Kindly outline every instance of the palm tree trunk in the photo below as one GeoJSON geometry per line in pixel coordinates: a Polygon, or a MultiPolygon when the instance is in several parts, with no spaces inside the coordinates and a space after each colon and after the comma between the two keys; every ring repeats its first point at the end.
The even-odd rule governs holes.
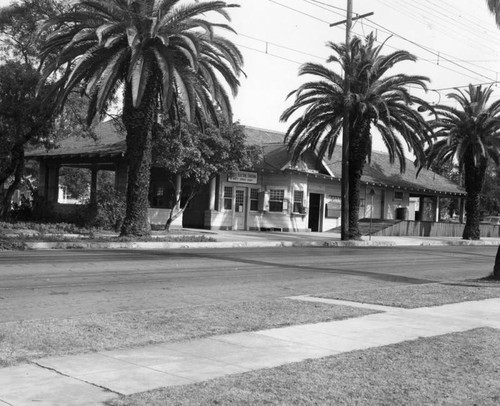
{"type": "Polygon", "coordinates": [[[481,158],[477,167],[474,161],[472,151],[465,153],[464,163],[465,171],[465,186],[467,193],[465,205],[466,217],[467,215],[463,236],[464,240],[480,240],[480,230],[479,226],[480,222],[480,195],[484,181],[484,177],[487,166],[487,161],[485,158],[481,158]]]}
{"type": "Polygon", "coordinates": [[[500,280],[500,245],[499,247],[496,255],[495,262],[492,277],[496,280],[500,280]]]}
{"type": "Polygon", "coordinates": [[[128,83],[125,87],[124,109],[122,119],[127,132],[126,137],[128,168],[128,181],[126,199],[127,203],[125,217],[121,229],[121,236],[145,236],[150,235],[151,229],[148,217],[149,200],[148,198],[152,157],[152,137],[153,127],[157,113],[156,89],[157,85],[155,80],[151,78],[146,88],[141,104],[137,107],[133,107],[131,87],[128,83]]]}
{"type": "Polygon", "coordinates": [[[360,196],[360,183],[364,167],[368,153],[369,137],[369,122],[364,122],[356,126],[352,126],[349,164],[349,220],[348,239],[358,240],[362,238],[359,229],[359,218],[360,196]]]}

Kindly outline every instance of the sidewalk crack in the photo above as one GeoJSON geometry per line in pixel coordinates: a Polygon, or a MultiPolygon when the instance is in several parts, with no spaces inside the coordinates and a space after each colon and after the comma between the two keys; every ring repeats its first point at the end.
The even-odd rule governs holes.
{"type": "Polygon", "coordinates": [[[79,378],[71,376],[67,374],[61,372],[53,368],[45,366],[36,362],[32,361],[30,363],[39,367],[56,373],[59,375],[75,380],[82,382],[87,384],[101,389],[107,392],[108,392],[121,396],[125,395],[121,393],[113,390],[101,385],[79,378]]]}

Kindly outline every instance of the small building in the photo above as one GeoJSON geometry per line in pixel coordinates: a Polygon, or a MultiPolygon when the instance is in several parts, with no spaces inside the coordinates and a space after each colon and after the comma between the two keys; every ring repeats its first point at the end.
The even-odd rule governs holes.
{"type": "MultiPolygon", "coordinates": [[[[234,230],[269,230],[325,232],[339,227],[341,202],[341,147],[337,149],[330,160],[319,160],[313,152],[307,152],[296,165],[292,165],[282,133],[245,126],[248,144],[263,146],[264,160],[250,170],[229,174],[219,174],[210,181],[173,225],[196,228],[234,230]]],[[[373,151],[370,163],[366,164],[361,181],[361,193],[360,218],[435,222],[440,220],[439,205],[441,198],[454,198],[460,201],[460,216],[463,220],[465,190],[447,179],[428,170],[422,170],[417,177],[417,171],[412,162],[408,160],[405,173],[401,174],[398,164],[391,165],[387,154],[373,151]]],[[[57,202],[59,168],[65,166],[85,168],[93,173],[90,200],[95,199],[97,172],[101,170],[115,171],[115,188],[121,191],[126,191],[127,167],[124,136],[118,132],[110,121],[97,127],[97,141],[90,139],[66,140],[55,150],[30,152],[26,157],[40,161],[40,195],[53,204],[56,211],[69,213],[74,207],[57,202]]],[[[175,185],[171,183],[172,175],[158,168],[152,168],[149,215],[151,223],[165,223],[175,201],[172,197],[180,191],[181,174],[177,175],[175,185]]]]}

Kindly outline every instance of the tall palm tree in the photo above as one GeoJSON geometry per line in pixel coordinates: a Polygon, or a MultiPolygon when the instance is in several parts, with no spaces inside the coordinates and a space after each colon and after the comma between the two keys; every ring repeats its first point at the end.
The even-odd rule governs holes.
{"type": "Polygon", "coordinates": [[[465,187],[467,194],[465,208],[467,217],[462,239],[469,239],[476,240],[480,238],[479,217],[480,194],[484,183],[484,179],[489,160],[491,160],[498,166],[500,162],[500,99],[490,104],[489,100],[493,91],[491,87],[485,88],[478,86],[469,85],[469,89],[464,92],[458,89],[447,96],[456,101],[461,108],[457,108],[443,105],[436,106],[437,117],[431,124],[437,140],[427,150],[428,162],[443,162],[456,160],[464,175],[465,187]]]}
{"type": "Polygon", "coordinates": [[[228,24],[208,21],[204,16],[207,12],[216,12],[228,21],[227,7],[234,7],[222,1],[211,1],[188,3],[182,0],[80,0],[72,10],[47,21],[41,30],[52,30],[41,52],[45,60],[44,79],[61,70],[59,104],[63,104],[71,91],[76,88],[90,97],[89,122],[102,115],[123,88],[123,102],[122,119],[126,130],[127,156],[129,165],[126,215],[121,231],[121,235],[144,235],[150,232],[147,214],[151,159],[152,132],[159,108],[177,118],[185,113],[189,119],[201,121],[203,117],[217,121],[217,112],[222,111],[229,119],[231,114],[230,99],[226,89],[230,89],[235,96],[239,83],[238,79],[242,65],[242,55],[230,40],[217,34],[216,30],[233,31],[228,24]]]}
{"type": "Polygon", "coordinates": [[[425,142],[430,142],[430,129],[420,114],[414,107],[419,106],[431,108],[425,101],[410,93],[410,86],[426,90],[427,77],[402,74],[385,75],[397,63],[417,60],[414,56],[405,51],[397,51],[387,55],[381,55],[383,44],[376,47],[374,35],[370,34],[364,41],[356,37],[350,43],[350,60],[345,44],[327,43],[334,53],[326,62],[340,66],[340,72],[349,72],[351,84],[350,94],[346,95],[344,87],[344,80],[341,74],[320,64],[306,63],[300,68],[299,75],[314,75],[318,79],[305,83],[288,96],[296,95],[292,106],[285,110],[281,117],[281,121],[287,121],[294,115],[298,116],[291,124],[286,134],[286,139],[294,161],[298,160],[302,153],[309,149],[315,150],[320,158],[331,157],[342,129],[345,108],[350,110],[349,136],[350,142],[349,169],[349,239],[360,239],[358,222],[360,198],[360,181],[365,163],[370,160],[372,145],[372,129],[376,129],[381,136],[389,155],[390,162],[394,163],[397,157],[402,173],[405,169],[404,144],[421,161],[424,157],[425,142]]]}

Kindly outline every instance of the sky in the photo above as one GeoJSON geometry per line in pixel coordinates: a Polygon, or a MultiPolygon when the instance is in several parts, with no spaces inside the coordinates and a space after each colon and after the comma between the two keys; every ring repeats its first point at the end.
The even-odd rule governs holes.
{"type": "MultiPolygon", "coordinates": [[[[422,97],[432,103],[451,103],[446,96],[453,88],[482,83],[495,84],[493,97],[500,98],[500,87],[494,83],[499,80],[500,64],[500,30],[496,26],[494,16],[489,13],[485,0],[353,0],[354,15],[374,12],[372,16],[356,21],[353,28],[353,35],[364,36],[374,31],[379,42],[385,42],[385,54],[400,48],[409,51],[418,57],[417,63],[406,63],[394,68],[391,73],[403,72],[428,76],[431,80],[429,92],[422,97]]],[[[244,55],[246,78],[242,78],[239,92],[233,103],[234,115],[242,124],[272,130],[285,131],[288,123],[280,123],[279,118],[284,109],[292,104],[293,99],[287,99],[288,94],[307,79],[297,76],[299,66],[306,62],[325,63],[330,51],[325,45],[327,41],[345,42],[345,24],[334,27],[328,25],[345,19],[347,0],[228,0],[241,6],[231,9],[232,25],[239,35],[232,37],[244,55]]],[[[0,0],[0,6],[7,5],[11,0],[0,0]]]]}
{"type": "MultiPolygon", "coordinates": [[[[353,0],[354,13],[361,14],[373,12],[373,16],[357,21],[353,28],[353,35],[364,36],[374,31],[380,43],[387,40],[384,46],[386,54],[400,48],[409,51],[418,57],[417,63],[406,63],[394,68],[393,73],[403,72],[427,76],[432,80],[429,86],[432,90],[424,98],[432,103],[453,103],[445,96],[455,88],[470,84],[491,83],[499,79],[500,65],[500,30],[496,26],[494,16],[490,14],[485,0],[353,0]]],[[[344,20],[347,0],[239,0],[240,8],[232,11],[233,23],[239,34],[236,40],[245,56],[245,70],[248,76],[242,83],[239,94],[234,103],[235,116],[244,124],[276,130],[286,130],[288,124],[279,122],[279,117],[283,110],[292,103],[293,99],[286,100],[286,95],[306,80],[297,76],[298,67],[305,62],[325,63],[330,51],[325,45],[327,41],[345,42],[345,24],[332,28],[328,24],[344,20]]],[[[500,97],[500,88],[495,85],[493,97],[500,97]]]]}

